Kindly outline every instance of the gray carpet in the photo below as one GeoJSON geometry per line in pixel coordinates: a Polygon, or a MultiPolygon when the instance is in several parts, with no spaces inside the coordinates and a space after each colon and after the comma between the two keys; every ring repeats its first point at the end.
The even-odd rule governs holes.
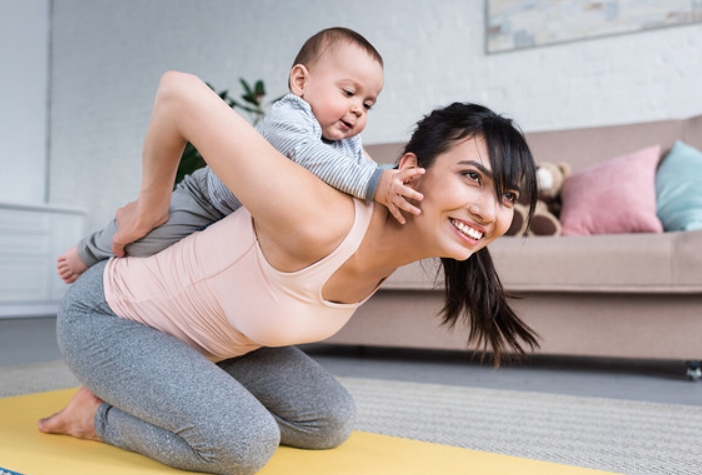
{"type": "MultiPolygon", "coordinates": [[[[339,378],[354,396],[358,409],[357,430],[377,433],[614,472],[629,475],[702,475],[702,407],[629,401],[500,390],[355,378],[339,378]]],[[[78,382],[61,362],[0,368],[0,397],[10,396],[77,386],[78,382]]]]}

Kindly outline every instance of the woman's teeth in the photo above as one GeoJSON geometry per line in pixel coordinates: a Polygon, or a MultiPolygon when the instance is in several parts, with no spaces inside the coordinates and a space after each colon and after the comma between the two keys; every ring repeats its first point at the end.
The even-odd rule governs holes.
{"type": "Polygon", "coordinates": [[[460,222],[451,219],[453,226],[464,234],[473,239],[478,240],[483,236],[483,233],[476,230],[460,222]]]}

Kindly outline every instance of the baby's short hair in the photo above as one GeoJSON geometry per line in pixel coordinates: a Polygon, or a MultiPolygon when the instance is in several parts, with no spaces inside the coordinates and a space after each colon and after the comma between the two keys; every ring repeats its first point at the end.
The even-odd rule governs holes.
{"type": "Polygon", "coordinates": [[[382,57],[372,44],[360,34],[348,28],[340,27],[333,27],[322,30],[311,37],[305,42],[294,60],[293,65],[302,64],[308,68],[318,60],[326,50],[340,43],[352,44],[357,46],[368,53],[372,57],[382,66],[384,66],[382,57]]]}

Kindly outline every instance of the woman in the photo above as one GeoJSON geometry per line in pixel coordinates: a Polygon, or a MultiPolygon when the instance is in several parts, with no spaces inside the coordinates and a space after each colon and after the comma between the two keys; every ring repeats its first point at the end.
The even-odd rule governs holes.
{"type": "Polygon", "coordinates": [[[98,440],[146,455],[176,468],[222,474],[254,474],[269,460],[279,443],[310,449],[332,448],[344,441],[352,430],[353,403],[347,392],[329,374],[291,345],[320,340],[334,334],[397,267],[427,257],[441,257],[447,282],[444,321],[452,326],[463,317],[470,327],[470,340],[480,348],[493,350],[496,360],[505,349],[520,353],[536,344],[534,334],[510,309],[485,247],[508,229],[520,191],[535,201],[534,161],[522,136],[509,121],[480,106],[457,104],[435,111],[420,122],[397,166],[411,172],[408,184],[423,195],[418,216],[410,215],[403,226],[390,216],[386,208],[365,203],[332,189],[306,170],[279,154],[200,80],[184,73],[168,72],[161,80],[144,146],[143,179],[139,200],[118,213],[120,232],[115,242],[133,242],[167,217],[171,186],[181,151],[190,140],[217,174],[246,207],[151,258],[114,259],[87,271],[68,291],[58,318],[59,342],[66,362],[85,385],[63,411],[39,422],[41,431],[98,440]]]}

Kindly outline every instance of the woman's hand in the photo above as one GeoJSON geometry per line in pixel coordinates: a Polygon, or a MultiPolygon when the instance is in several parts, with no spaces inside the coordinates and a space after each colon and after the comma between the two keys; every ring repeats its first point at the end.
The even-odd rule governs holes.
{"type": "Polygon", "coordinates": [[[125,247],[129,244],[138,240],[155,228],[165,223],[168,219],[168,212],[148,216],[139,208],[139,200],[135,200],[120,208],[116,212],[115,217],[118,229],[113,238],[112,252],[119,257],[124,257],[125,253],[125,247]]]}

